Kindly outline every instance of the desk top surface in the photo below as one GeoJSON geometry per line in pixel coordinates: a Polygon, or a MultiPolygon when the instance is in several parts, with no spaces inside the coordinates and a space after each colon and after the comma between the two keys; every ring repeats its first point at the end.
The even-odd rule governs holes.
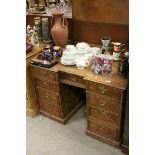
{"type": "MultiPolygon", "coordinates": [[[[91,67],[88,67],[84,69],[79,69],[75,66],[66,66],[62,65],[59,61],[59,63],[49,69],[44,68],[44,69],[56,72],[60,72],[59,71],[70,74],[77,75],[82,77],[86,80],[99,83],[107,85],[121,89],[125,90],[127,88],[128,84],[128,79],[117,74],[112,72],[110,75],[97,75],[92,72],[90,68],[91,67]],[[108,82],[109,80],[110,82],[110,83],[108,82]]],[[[113,64],[115,68],[116,65],[117,64],[113,64]]],[[[34,66],[36,67],[37,67],[39,66],[34,66]]],[[[33,66],[35,65],[31,65],[33,66]]],[[[41,66],[40,68],[42,68],[41,66]]]]}
{"type": "MultiPolygon", "coordinates": [[[[119,75],[117,71],[118,66],[118,62],[113,62],[112,67],[112,73],[109,75],[97,75],[92,72],[90,68],[91,67],[88,67],[84,69],[79,69],[75,66],[66,66],[62,65],[59,61],[59,63],[49,69],[45,68],[44,69],[56,72],[60,72],[59,71],[71,74],[80,76],[84,78],[86,80],[103,84],[107,85],[121,89],[125,90],[128,86],[128,79],[124,77],[119,75]]],[[[40,46],[36,48],[33,49],[32,53],[36,51],[38,51],[39,48],[43,47],[43,44],[40,44],[40,46]]],[[[30,53],[26,56],[30,55],[29,56],[31,55],[30,53]]],[[[35,65],[30,65],[33,66],[35,65]]],[[[37,67],[39,66],[34,66],[37,67]]],[[[41,68],[43,67],[38,67],[41,68]]]]}

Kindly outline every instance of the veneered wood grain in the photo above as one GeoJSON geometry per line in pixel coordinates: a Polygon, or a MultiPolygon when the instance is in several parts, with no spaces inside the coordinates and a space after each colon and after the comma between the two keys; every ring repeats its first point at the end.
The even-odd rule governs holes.
{"type": "Polygon", "coordinates": [[[94,44],[102,46],[101,38],[103,38],[105,36],[109,36],[113,42],[120,42],[126,44],[126,45],[128,49],[129,43],[129,26],[123,25],[112,24],[100,23],[86,22],[75,20],[74,21],[73,25],[74,33],[74,41],[77,42],[86,42],[92,44],[94,44]]]}
{"type": "Polygon", "coordinates": [[[129,23],[129,0],[88,0],[90,1],[84,0],[72,0],[73,14],[73,19],[83,21],[99,23],[111,23],[128,25],[129,23]]]}

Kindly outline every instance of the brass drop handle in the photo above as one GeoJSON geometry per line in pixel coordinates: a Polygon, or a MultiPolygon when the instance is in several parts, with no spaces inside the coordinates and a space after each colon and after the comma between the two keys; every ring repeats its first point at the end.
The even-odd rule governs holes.
{"type": "Polygon", "coordinates": [[[76,77],[72,76],[71,78],[73,82],[74,80],[76,82],[77,81],[76,77]]]}
{"type": "Polygon", "coordinates": [[[103,87],[98,87],[100,92],[104,94],[106,93],[106,89],[103,87]]]}
{"type": "Polygon", "coordinates": [[[46,81],[44,81],[44,83],[47,87],[48,82],[46,81]]]}
{"type": "Polygon", "coordinates": [[[47,92],[46,94],[46,98],[50,97],[49,96],[47,92]]]}
{"type": "Polygon", "coordinates": [[[41,70],[41,74],[44,75],[48,74],[47,73],[47,71],[43,70],[41,70]]]}
{"type": "Polygon", "coordinates": [[[102,114],[105,115],[106,114],[103,110],[102,114]]]}
{"type": "Polygon", "coordinates": [[[105,106],[107,102],[106,101],[102,101],[104,102],[101,102],[101,106],[105,106]]]}
{"type": "Polygon", "coordinates": [[[45,71],[43,70],[40,71],[41,74],[45,74],[45,71]]]}

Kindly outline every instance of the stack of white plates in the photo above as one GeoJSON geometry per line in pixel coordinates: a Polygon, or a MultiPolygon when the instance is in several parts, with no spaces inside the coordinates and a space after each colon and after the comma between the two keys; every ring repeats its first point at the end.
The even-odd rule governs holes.
{"type": "Polygon", "coordinates": [[[75,46],[73,45],[67,45],[66,48],[67,49],[63,51],[63,54],[61,58],[61,63],[64,65],[75,65],[75,60],[77,52],[75,46]]]}

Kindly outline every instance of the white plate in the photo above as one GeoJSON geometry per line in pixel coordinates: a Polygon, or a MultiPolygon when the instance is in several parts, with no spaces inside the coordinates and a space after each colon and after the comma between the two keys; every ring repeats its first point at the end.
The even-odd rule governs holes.
{"type": "Polygon", "coordinates": [[[75,65],[75,62],[66,62],[62,60],[61,59],[61,64],[66,65],[72,65],[70,66],[75,65]]]}

